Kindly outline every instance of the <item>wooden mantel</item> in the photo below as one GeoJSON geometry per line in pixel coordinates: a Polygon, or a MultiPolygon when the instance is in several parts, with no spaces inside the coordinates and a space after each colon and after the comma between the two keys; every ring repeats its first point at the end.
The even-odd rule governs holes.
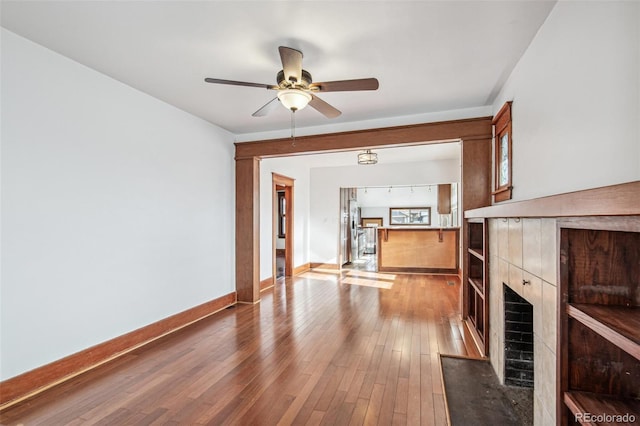
{"type": "Polygon", "coordinates": [[[568,217],[591,216],[619,216],[640,215],[640,180],[627,183],[549,196],[523,201],[507,203],[469,210],[465,211],[465,218],[469,219],[474,218],[533,217],[568,217]]]}

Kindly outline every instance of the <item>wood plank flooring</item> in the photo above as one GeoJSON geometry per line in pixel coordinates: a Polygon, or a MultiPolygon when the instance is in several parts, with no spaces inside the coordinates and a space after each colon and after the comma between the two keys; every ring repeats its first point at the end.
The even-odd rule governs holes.
{"type": "Polygon", "coordinates": [[[170,336],[166,337],[6,410],[0,416],[2,425],[74,425],[85,424],[108,425],[361,425],[446,425],[446,416],[438,353],[479,356],[471,338],[465,331],[459,317],[460,282],[457,276],[433,275],[395,275],[353,270],[313,270],[299,276],[282,280],[273,288],[263,292],[261,304],[237,305],[170,336]]]}

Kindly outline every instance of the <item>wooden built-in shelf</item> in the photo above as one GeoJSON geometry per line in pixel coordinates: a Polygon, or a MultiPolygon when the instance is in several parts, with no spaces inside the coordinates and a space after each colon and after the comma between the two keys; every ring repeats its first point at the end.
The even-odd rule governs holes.
{"type": "Polygon", "coordinates": [[[558,355],[559,388],[558,393],[558,413],[562,425],[570,425],[579,422],[583,424],[595,424],[583,414],[618,416],[631,415],[640,420],[640,300],[640,222],[638,216],[614,218],[609,217],[598,220],[575,219],[559,221],[560,242],[559,251],[560,263],[558,296],[562,301],[559,312],[558,355]]]}
{"type": "Polygon", "coordinates": [[[488,281],[488,264],[485,254],[488,250],[487,235],[487,221],[479,219],[473,219],[466,222],[468,247],[465,256],[465,274],[466,282],[463,288],[463,319],[468,320],[467,325],[479,347],[481,353],[486,356],[489,350],[488,321],[489,308],[488,304],[489,300],[488,295],[489,288],[488,281]]]}
{"type": "Polygon", "coordinates": [[[640,307],[624,307],[589,304],[569,304],[567,307],[567,314],[626,352],[640,360],[640,307]]]}
{"type": "Polygon", "coordinates": [[[469,277],[468,281],[476,290],[478,294],[477,294],[483,301],[484,299],[484,293],[482,290],[482,280],[477,278],[473,278],[469,277]]]}
{"type": "Polygon", "coordinates": [[[564,402],[574,416],[574,419],[583,425],[601,426],[608,425],[635,424],[635,423],[612,422],[604,423],[595,423],[584,420],[587,413],[594,416],[605,414],[613,415],[619,412],[621,416],[627,413],[631,414],[640,412],[640,400],[634,399],[625,399],[603,396],[604,395],[583,392],[572,391],[564,393],[564,402]]]}
{"type": "Polygon", "coordinates": [[[470,248],[472,247],[468,248],[468,252],[474,256],[482,261],[484,261],[485,260],[483,252],[483,250],[479,248],[470,248]]]}

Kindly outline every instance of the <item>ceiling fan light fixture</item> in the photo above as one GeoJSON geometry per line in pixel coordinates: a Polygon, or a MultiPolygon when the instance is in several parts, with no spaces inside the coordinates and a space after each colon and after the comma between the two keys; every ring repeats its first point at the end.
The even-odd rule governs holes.
{"type": "Polygon", "coordinates": [[[377,164],[378,160],[378,156],[377,153],[372,153],[371,150],[366,150],[366,151],[359,154],[358,155],[358,164],[363,165],[370,165],[377,164]]]}
{"type": "Polygon", "coordinates": [[[281,103],[288,109],[294,111],[298,111],[304,108],[312,99],[312,95],[304,91],[297,89],[285,89],[278,92],[277,96],[281,103]]]}

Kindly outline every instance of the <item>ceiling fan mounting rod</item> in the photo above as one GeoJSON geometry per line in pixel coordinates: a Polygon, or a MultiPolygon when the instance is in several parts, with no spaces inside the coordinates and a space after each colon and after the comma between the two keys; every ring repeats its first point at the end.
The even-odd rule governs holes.
{"type": "Polygon", "coordinates": [[[280,88],[293,88],[300,89],[309,90],[309,86],[312,82],[312,77],[310,73],[306,70],[302,70],[301,75],[300,82],[292,75],[288,81],[285,77],[284,70],[280,70],[277,74],[276,78],[277,84],[280,88]]]}

